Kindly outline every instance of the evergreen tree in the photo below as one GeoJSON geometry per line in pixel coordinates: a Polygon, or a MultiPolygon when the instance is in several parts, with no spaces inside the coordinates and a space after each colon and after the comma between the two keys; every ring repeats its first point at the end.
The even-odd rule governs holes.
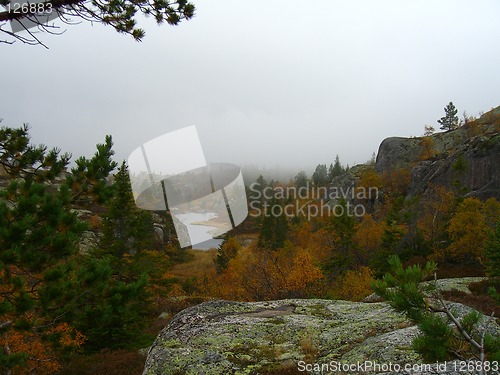
{"type": "Polygon", "coordinates": [[[256,181],[257,185],[257,188],[261,190],[259,191],[262,191],[269,185],[265,179],[262,175],[259,175],[259,176],[256,181]]]}
{"type": "Polygon", "coordinates": [[[152,249],[155,236],[151,214],[136,207],[133,198],[127,166],[124,161],[115,176],[115,181],[111,188],[112,195],[107,204],[107,210],[103,221],[102,238],[98,247],[89,254],[78,259],[79,264],[72,264],[59,271],[60,274],[70,275],[69,280],[56,294],[54,290],[45,290],[42,295],[46,305],[46,310],[53,316],[62,316],[87,336],[86,349],[92,350],[129,347],[141,339],[141,330],[148,321],[151,304],[149,291],[150,279],[159,278],[164,271],[165,263],[161,263],[161,258],[148,251],[152,249]]]}
{"type": "Polygon", "coordinates": [[[330,163],[330,165],[328,169],[328,180],[331,182],[334,176],[334,167],[332,163],[330,163]]]}
{"type": "Polygon", "coordinates": [[[342,175],[345,171],[340,162],[339,156],[337,154],[336,156],[332,171],[332,176],[331,174],[332,179],[335,177],[342,175]]]}
{"type": "Polygon", "coordinates": [[[108,135],[105,138],[105,143],[96,145],[97,150],[91,159],[80,157],[75,161],[77,167],[71,168],[71,174],[67,175],[65,183],[71,190],[73,204],[89,206],[94,203],[103,203],[112,196],[112,190],[108,181],[109,174],[117,167],[117,163],[112,160],[112,156],[114,155],[112,137],[108,135]]]}
{"type": "Polygon", "coordinates": [[[371,266],[377,276],[382,276],[384,273],[389,271],[388,257],[395,254],[401,255],[403,251],[405,235],[407,232],[407,221],[405,205],[406,202],[404,196],[400,196],[393,201],[392,206],[387,214],[385,219],[386,223],[384,231],[382,235],[382,241],[380,249],[373,257],[371,260],[371,266]]]}
{"type": "Polygon", "coordinates": [[[254,189],[260,193],[260,197],[259,199],[260,203],[260,207],[262,207],[262,204],[267,200],[264,196],[264,191],[270,186],[263,176],[259,175],[254,185],[254,189]]]}
{"type": "MultiPolygon", "coordinates": [[[[268,210],[263,213],[264,217],[260,231],[258,242],[258,246],[262,248],[268,248],[274,250],[281,248],[283,248],[285,241],[287,238],[289,228],[287,219],[285,215],[273,215],[272,210],[268,210]]],[[[279,201],[274,198],[269,202],[269,206],[272,207],[280,204],[279,201]]]]}
{"type": "Polygon", "coordinates": [[[328,230],[331,235],[331,247],[332,253],[330,258],[324,266],[327,275],[333,278],[344,272],[351,267],[353,260],[354,246],[355,248],[354,236],[356,232],[356,220],[353,215],[348,212],[348,206],[345,198],[340,198],[337,204],[333,209],[335,214],[331,219],[328,230]]]}
{"type": "Polygon", "coordinates": [[[456,116],[458,111],[452,102],[448,102],[450,103],[444,108],[445,114],[442,118],[437,121],[441,126],[440,129],[445,130],[452,130],[458,127],[458,116],[456,116]]]}
{"type": "Polygon", "coordinates": [[[122,259],[125,255],[134,255],[144,250],[153,248],[155,236],[152,216],[149,211],[139,209],[135,204],[128,172],[128,168],[124,161],[115,176],[115,181],[113,185],[113,195],[108,204],[108,209],[103,221],[103,236],[100,247],[100,251],[110,255],[118,259],[122,259]]]}
{"type": "Polygon", "coordinates": [[[109,256],[98,258],[87,256],[81,259],[79,265],[75,266],[71,274],[73,283],[68,283],[62,298],[52,297],[52,307],[55,301],[61,302],[52,313],[65,313],[64,319],[70,322],[87,337],[85,348],[91,351],[107,348],[124,348],[133,347],[142,337],[141,331],[146,325],[151,309],[152,303],[150,294],[147,288],[148,284],[148,277],[144,274],[133,280],[118,276],[113,258],[109,256]],[[85,294],[81,295],[83,287],[85,294]]]}
{"type": "Polygon", "coordinates": [[[216,257],[214,258],[214,262],[217,272],[220,273],[224,272],[228,267],[229,263],[231,259],[235,258],[241,248],[241,246],[238,241],[237,238],[226,234],[223,241],[218,248],[216,257]]]}
{"type": "Polygon", "coordinates": [[[495,299],[500,304],[500,294],[494,284],[493,280],[500,278],[500,222],[497,222],[494,228],[491,229],[489,235],[488,239],[486,243],[485,253],[486,257],[486,267],[487,273],[492,279],[490,284],[492,284],[488,291],[491,297],[495,299]]]}
{"type": "MultiPolygon", "coordinates": [[[[47,277],[59,263],[67,261],[77,250],[76,243],[85,227],[70,210],[71,195],[67,186],[54,184],[65,168],[69,160],[69,154],[59,155],[60,151],[56,149],[49,150],[44,146],[34,146],[30,144],[29,129],[26,125],[18,129],[4,127],[0,129],[0,169],[3,169],[5,188],[0,191],[0,334],[7,334],[7,330],[13,329],[21,333],[31,330],[42,336],[44,331],[41,326],[51,325],[44,315],[40,315],[41,306],[39,291],[43,288],[57,288],[63,282],[62,277],[47,277]]],[[[27,358],[26,354],[11,352],[0,347],[0,372],[9,371],[27,358]]]]}
{"type": "MultiPolygon", "coordinates": [[[[98,150],[91,160],[79,159],[75,174],[64,179],[63,173],[69,160],[69,154],[59,155],[60,150],[30,145],[28,126],[18,129],[0,128],[0,170],[5,188],[0,190],[0,334],[4,337],[13,333],[27,340],[45,340],[52,329],[63,323],[77,329],[87,337],[88,348],[119,347],[130,345],[131,339],[136,342],[147,316],[145,307],[150,306],[144,269],[156,270],[151,264],[161,264],[154,259],[146,265],[137,257],[132,260],[128,255],[134,248],[141,249],[149,244],[146,235],[149,221],[126,204],[133,203],[129,185],[124,182],[125,169],[119,174],[115,188],[106,184],[109,171],[113,169],[111,139],[107,136],[105,145],[98,145],[98,150]],[[74,204],[92,203],[101,199],[110,202],[106,226],[116,225],[117,230],[110,230],[103,236],[108,250],[86,255],[79,253],[77,244],[86,224],[79,221],[72,209],[74,204]],[[129,220],[128,215],[132,213],[141,219],[129,220]],[[116,241],[120,244],[115,244],[111,237],[121,232],[116,241]],[[123,222],[137,227],[132,229],[126,227],[123,222]],[[127,216],[119,215],[122,206],[127,216]],[[119,263],[119,254],[124,256],[119,263]]],[[[34,360],[43,364],[33,354],[0,348],[0,372],[9,372],[15,367],[34,360]]],[[[53,353],[56,348],[51,341],[43,341],[46,353],[53,353]]]]}
{"type": "Polygon", "coordinates": [[[376,161],[376,154],[377,153],[373,152],[371,158],[369,162],[369,164],[374,165],[375,165],[376,161]]]}
{"type": "Polygon", "coordinates": [[[486,251],[485,251],[487,259],[486,263],[488,275],[491,277],[500,277],[500,221],[495,227],[489,234],[488,239],[486,243],[486,251]]]}
{"type": "Polygon", "coordinates": [[[308,179],[306,173],[303,171],[301,171],[295,176],[294,181],[296,188],[307,187],[308,179]]]}
{"type": "MultiPolygon", "coordinates": [[[[194,16],[195,6],[186,0],[169,1],[121,0],[115,2],[97,1],[90,3],[83,0],[64,0],[60,1],[51,1],[45,9],[51,11],[65,22],[70,18],[77,18],[85,21],[102,23],[110,26],[119,32],[129,34],[136,40],[141,40],[145,34],[144,30],[137,26],[138,14],[151,15],[158,24],[167,23],[171,25],[176,25],[184,19],[188,20],[194,16]]],[[[45,17],[38,18],[23,8],[14,8],[0,11],[0,31],[9,39],[4,42],[11,44],[15,39],[31,45],[38,44],[43,44],[38,37],[30,33],[26,36],[20,36],[10,30],[4,28],[7,23],[14,21],[22,22],[29,28],[31,23],[38,27],[38,31],[51,31],[47,27],[47,21],[45,17]]],[[[10,2],[2,0],[0,5],[5,6],[10,2]]]]}
{"type": "Polygon", "coordinates": [[[496,360],[500,350],[500,339],[485,332],[487,324],[478,330],[479,323],[484,317],[474,310],[459,319],[450,309],[443,299],[435,284],[426,284],[422,282],[432,277],[438,265],[429,261],[424,268],[416,265],[404,268],[398,256],[390,256],[389,261],[390,271],[384,275],[383,279],[377,281],[372,284],[374,291],[389,302],[394,309],[404,314],[418,325],[421,333],[413,340],[412,347],[428,361],[443,361],[455,356],[459,358],[469,358],[476,355],[483,362],[485,353],[492,361],[496,360]],[[435,296],[441,306],[437,305],[426,296],[430,293],[435,296]],[[449,324],[450,320],[454,324],[455,330],[449,324]]]}
{"type": "Polygon", "coordinates": [[[328,181],[330,182],[336,177],[341,175],[346,172],[346,169],[341,165],[340,160],[338,155],[336,155],[335,159],[334,164],[330,164],[330,166],[328,172],[328,181]]]}

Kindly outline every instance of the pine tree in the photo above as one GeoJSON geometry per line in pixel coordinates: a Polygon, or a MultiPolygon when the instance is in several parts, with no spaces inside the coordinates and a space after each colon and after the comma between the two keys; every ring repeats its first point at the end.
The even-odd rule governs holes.
{"type": "MultiPolygon", "coordinates": [[[[485,332],[488,324],[484,324],[482,328],[478,330],[479,322],[484,318],[477,311],[473,310],[459,319],[450,309],[437,288],[437,283],[428,284],[422,282],[434,276],[437,266],[434,262],[428,262],[424,268],[416,265],[404,268],[400,259],[396,255],[389,258],[390,271],[384,275],[383,279],[373,283],[372,287],[377,294],[388,301],[395,310],[404,314],[411,320],[417,324],[421,333],[413,340],[412,347],[428,361],[444,361],[453,356],[460,358],[469,358],[476,356],[483,362],[488,355],[490,360],[495,360],[500,350],[500,339],[485,332]],[[439,303],[435,303],[426,296],[432,294],[439,303]],[[455,330],[449,324],[450,320],[454,324],[455,330]]],[[[483,375],[483,370],[478,372],[483,375]]]]}
{"type": "Polygon", "coordinates": [[[456,116],[458,111],[452,102],[448,102],[450,103],[444,108],[445,114],[442,118],[437,121],[441,126],[440,129],[445,130],[452,130],[458,127],[458,116],[456,116]]]}
{"type": "Polygon", "coordinates": [[[259,193],[259,207],[263,207],[262,206],[266,200],[264,193],[269,186],[273,186],[269,184],[268,183],[262,175],[259,175],[253,187],[254,191],[258,191],[259,193]]]}
{"type": "Polygon", "coordinates": [[[486,262],[488,275],[491,277],[500,277],[500,222],[498,222],[495,227],[495,228],[490,231],[486,244],[485,254],[487,259],[486,262]]]}
{"type": "Polygon", "coordinates": [[[353,215],[348,212],[348,205],[345,198],[340,198],[337,204],[333,209],[335,215],[332,216],[330,223],[327,227],[332,239],[331,244],[332,253],[330,258],[324,266],[327,275],[333,278],[347,270],[352,264],[354,250],[355,244],[354,237],[356,233],[356,220],[353,215]]]}
{"type": "MultiPolygon", "coordinates": [[[[5,175],[5,188],[0,191],[0,335],[7,335],[10,328],[21,334],[31,329],[42,335],[44,330],[34,328],[53,324],[42,314],[38,317],[41,307],[40,290],[44,288],[58,289],[62,281],[53,271],[58,264],[66,261],[77,252],[76,243],[85,227],[70,210],[71,194],[67,186],[54,184],[65,168],[69,160],[69,154],[59,155],[60,151],[56,149],[49,150],[44,146],[35,146],[30,143],[29,127],[25,125],[18,129],[4,127],[0,129],[0,167],[5,175]]],[[[15,353],[0,347],[0,372],[9,372],[12,368],[21,364],[26,357],[24,353],[15,353]]]]}
{"type": "MultiPolygon", "coordinates": [[[[275,250],[283,247],[287,238],[289,227],[286,215],[273,215],[272,209],[264,212],[264,216],[258,239],[258,246],[262,248],[267,248],[275,250]]],[[[279,201],[274,198],[269,203],[269,207],[273,207],[279,205],[279,201]]]]}
{"type": "Polygon", "coordinates": [[[75,161],[76,167],[71,169],[71,173],[66,178],[65,184],[69,187],[71,191],[73,204],[89,206],[94,203],[103,203],[112,196],[112,192],[108,182],[108,177],[113,170],[117,167],[117,163],[111,159],[114,155],[112,137],[108,135],[105,138],[105,143],[96,145],[97,150],[91,159],[80,157],[75,161]]]}
{"type": "MultiPolygon", "coordinates": [[[[500,222],[498,222],[494,228],[490,231],[488,239],[486,243],[485,253],[486,257],[486,267],[487,273],[492,279],[492,281],[499,278],[500,276],[500,222]]],[[[491,282],[488,292],[490,296],[500,303],[500,294],[493,282],[491,282]]]]}
{"type": "MultiPolygon", "coordinates": [[[[190,20],[194,15],[196,6],[186,0],[170,1],[156,0],[152,1],[140,0],[121,0],[117,3],[97,2],[90,4],[83,0],[64,0],[56,2],[52,2],[45,8],[66,23],[68,15],[81,21],[96,22],[110,26],[118,32],[129,34],[136,40],[141,40],[145,35],[144,30],[138,26],[138,15],[143,14],[147,16],[151,15],[159,24],[166,23],[170,25],[177,25],[183,20],[190,20]]],[[[33,12],[22,10],[24,11],[14,11],[4,10],[0,11],[0,33],[8,35],[7,40],[1,41],[11,45],[14,41],[19,40],[29,45],[39,44],[45,46],[38,35],[36,36],[28,31],[27,36],[19,36],[14,29],[4,27],[7,23],[15,21],[28,28],[37,26],[37,33],[42,32],[54,33],[49,30],[46,17],[33,17],[33,12]]],[[[8,2],[1,1],[0,5],[5,6],[8,2]]]]}
{"type": "Polygon", "coordinates": [[[306,174],[304,171],[300,171],[294,178],[294,180],[296,188],[307,187],[308,179],[306,174]]]}
{"type": "MultiPolygon", "coordinates": [[[[117,186],[111,187],[107,185],[108,173],[113,169],[111,137],[107,137],[105,144],[99,145],[95,156],[89,160],[80,158],[74,175],[62,176],[70,157],[56,149],[49,150],[44,146],[35,146],[30,143],[28,126],[18,129],[0,128],[0,167],[4,188],[0,190],[0,342],[9,335],[45,343],[38,361],[32,354],[0,347],[0,373],[9,372],[14,368],[34,361],[42,366],[48,353],[52,355],[57,348],[46,340],[52,329],[65,323],[87,336],[87,348],[117,347],[130,345],[131,339],[136,342],[147,316],[144,306],[150,306],[147,290],[147,278],[136,263],[124,256],[120,264],[117,254],[129,252],[131,248],[142,248],[146,246],[146,219],[129,220],[135,227],[117,240],[126,250],[110,241],[108,252],[85,255],[78,253],[78,242],[87,225],[79,221],[72,208],[75,203],[81,204],[104,200],[109,202],[109,223],[117,223],[122,205],[128,213],[134,211],[125,205],[131,202],[130,186],[124,182],[124,172],[119,177],[117,186]],[[124,236],[135,239],[130,243],[124,236]],[[110,200],[112,192],[118,193],[110,200]]],[[[155,267],[148,264],[146,268],[154,271],[155,267]]]]}
{"type": "Polygon", "coordinates": [[[53,316],[61,316],[86,335],[87,339],[85,346],[87,350],[98,350],[104,348],[120,348],[132,346],[141,339],[141,330],[148,321],[151,305],[149,287],[151,279],[158,279],[164,271],[165,264],[162,258],[147,250],[152,249],[155,236],[151,214],[136,207],[133,198],[127,166],[123,162],[115,176],[115,181],[111,188],[112,196],[107,201],[107,210],[103,221],[102,238],[97,249],[78,259],[78,264],[73,263],[58,272],[67,275],[69,281],[58,291],[45,290],[42,296],[46,304],[46,310],[53,316]]]}
{"type": "Polygon", "coordinates": [[[149,211],[141,210],[135,205],[127,166],[124,161],[115,176],[115,181],[113,185],[113,196],[107,205],[108,209],[103,221],[103,237],[101,241],[101,251],[114,257],[120,259],[127,255],[133,255],[144,250],[153,248],[155,236],[152,217],[149,211]]]}

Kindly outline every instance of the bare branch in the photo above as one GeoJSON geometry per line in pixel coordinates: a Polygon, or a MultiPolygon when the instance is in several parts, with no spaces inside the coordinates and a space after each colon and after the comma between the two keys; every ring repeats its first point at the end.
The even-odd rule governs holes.
{"type": "Polygon", "coordinates": [[[465,330],[460,323],[456,318],[451,312],[445,303],[443,298],[439,290],[437,283],[437,275],[436,272],[434,276],[435,278],[436,294],[443,307],[443,311],[454,324],[462,336],[474,347],[479,350],[484,350],[481,345],[470,336],[465,330]]]}
{"type": "MultiPolygon", "coordinates": [[[[481,363],[484,363],[485,357],[485,349],[484,342],[485,336],[487,332],[488,327],[491,322],[494,318],[494,310],[491,315],[486,322],[483,328],[480,341],[481,348],[480,353],[480,359],[481,363]]],[[[483,371],[481,367],[481,370],[479,374],[482,375],[483,371]]]]}
{"type": "Polygon", "coordinates": [[[20,21],[24,19],[30,20],[40,31],[58,35],[64,32],[59,33],[51,31],[59,27],[46,24],[47,17],[52,11],[64,24],[77,24],[71,18],[79,18],[85,21],[102,23],[111,26],[118,32],[130,35],[137,41],[141,40],[144,35],[144,31],[138,27],[136,17],[138,13],[147,16],[153,16],[158,24],[165,22],[171,25],[176,25],[183,20],[193,18],[195,9],[194,5],[184,0],[118,0],[114,1],[106,0],[49,0],[45,2],[37,3],[37,7],[22,7],[13,11],[9,9],[0,13],[0,31],[14,39],[13,41],[8,40],[0,41],[0,43],[11,44],[17,40],[29,45],[42,45],[46,47],[28,28],[20,21]],[[18,21],[30,37],[20,36],[16,33],[6,30],[2,26],[9,21],[18,21]]]}

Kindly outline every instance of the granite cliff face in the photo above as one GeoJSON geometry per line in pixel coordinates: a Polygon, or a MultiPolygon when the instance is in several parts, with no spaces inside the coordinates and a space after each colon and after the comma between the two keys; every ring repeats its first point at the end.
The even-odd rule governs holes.
{"type": "Polygon", "coordinates": [[[455,188],[462,189],[467,196],[475,196],[481,199],[495,198],[500,200],[500,133],[478,137],[459,145],[456,150],[449,154],[423,161],[414,166],[411,171],[411,178],[409,190],[409,195],[425,195],[426,191],[430,185],[441,185],[450,189],[455,188]]]}
{"type": "Polygon", "coordinates": [[[394,137],[385,139],[380,145],[375,166],[377,172],[384,173],[403,168],[410,170],[410,182],[408,192],[409,196],[425,196],[429,187],[433,185],[439,185],[451,190],[459,190],[467,196],[475,196],[481,199],[494,197],[500,200],[500,106],[484,115],[479,119],[472,123],[454,130],[422,138],[400,138],[394,137]]]}

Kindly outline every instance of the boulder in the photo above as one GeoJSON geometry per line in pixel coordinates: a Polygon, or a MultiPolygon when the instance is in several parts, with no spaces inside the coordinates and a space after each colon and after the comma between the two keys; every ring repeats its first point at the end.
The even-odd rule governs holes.
{"type": "Polygon", "coordinates": [[[92,231],[84,231],[82,234],[78,243],[79,251],[82,254],[87,254],[92,250],[93,250],[99,245],[100,239],[100,234],[96,232],[92,231]]]}
{"type": "MultiPolygon", "coordinates": [[[[418,328],[384,302],[370,303],[313,299],[309,300],[289,299],[277,301],[247,303],[224,301],[210,301],[184,310],[175,316],[158,336],[148,353],[143,375],[190,374],[256,374],[272,371],[275,375],[285,370],[298,369],[299,363],[352,363],[368,360],[378,363],[421,363],[422,359],[411,347],[412,340],[418,333],[418,328]]],[[[454,303],[452,308],[460,315],[470,310],[467,306],[454,303]]]]}

